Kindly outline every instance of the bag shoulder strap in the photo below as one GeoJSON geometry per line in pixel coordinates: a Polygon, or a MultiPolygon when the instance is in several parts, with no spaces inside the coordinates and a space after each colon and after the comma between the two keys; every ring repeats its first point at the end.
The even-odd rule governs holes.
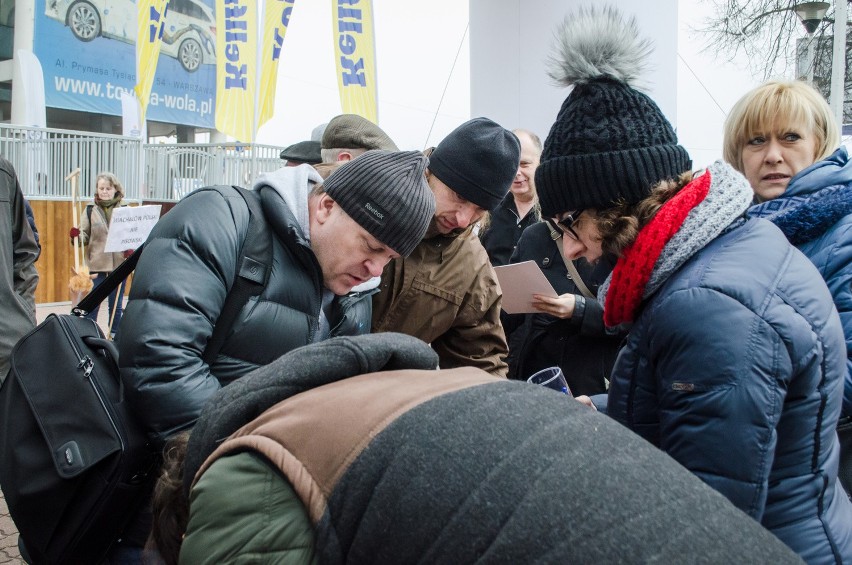
{"type": "Polygon", "coordinates": [[[227,296],[222,310],[215,323],[213,333],[202,355],[202,359],[209,365],[213,362],[224,344],[227,335],[241,310],[252,296],[259,295],[266,286],[271,272],[272,260],[272,240],[259,199],[258,193],[238,186],[216,186],[208,188],[218,191],[224,195],[232,195],[234,190],[244,199],[249,211],[249,223],[246,237],[241,247],[235,275],[234,283],[227,296]]]}
{"type": "Polygon", "coordinates": [[[131,256],[121,263],[117,268],[110,272],[104,281],[90,292],[87,296],[83,298],[77,306],[73,308],[71,313],[76,316],[84,316],[96,307],[115,289],[127,278],[134,269],[142,252],[144,244],[138,247],[131,256]]]}
{"type": "Polygon", "coordinates": [[[562,236],[548,221],[547,223],[551,236],[558,248],[560,256],[562,259],[566,267],[571,278],[582,295],[587,298],[596,299],[596,297],[589,289],[582,279],[572,261],[566,259],[563,252],[563,245],[562,236]]]}

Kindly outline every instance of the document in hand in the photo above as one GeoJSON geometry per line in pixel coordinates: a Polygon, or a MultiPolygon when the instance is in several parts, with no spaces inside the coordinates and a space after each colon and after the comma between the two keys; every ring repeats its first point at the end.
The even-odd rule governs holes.
{"type": "Polygon", "coordinates": [[[510,314],[523,313],[534,313],[539,312],[532,307],[533,294],[538,294],[556,298],[558,295],[534,260],[524,262],[500,266],[494,268],[503,293],[502,307],[504,311],[510,314]]]}

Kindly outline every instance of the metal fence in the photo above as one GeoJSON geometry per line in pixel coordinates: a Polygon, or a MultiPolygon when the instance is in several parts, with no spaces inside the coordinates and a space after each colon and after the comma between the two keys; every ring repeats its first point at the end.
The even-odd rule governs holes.
{"type": "Polygon", "coordinates": [[[0,125],[0,154],[9,160],[15,168],[25,196],[46,199],[71,199],[71,184],[64,179],[79,166],[81,173],[78,184],[82,198],[92,197],[97,174],[102,171],[112,171],[124,185],[126,198],[134,200],[177,200],[193,189],[212,184],[234,184],[249,187],[260,173],[275,170],[284,164],[279,157],[280,148],[266,145],[220,144],[142,144],[138,138],[54,129],[0,125]]]}
{"type": "Polygon", "coordinates": [[[271,171],[280,167],[285,163],[279,158],[280,148],[271,146],[222,144],[190,144],[164,145],[144,145],[145,183],[142,193],[146,199],[167,200],[177,200],[195,188],[216,184],[234,184],[240,186],[249,187],[260,173],[271,171]]]}

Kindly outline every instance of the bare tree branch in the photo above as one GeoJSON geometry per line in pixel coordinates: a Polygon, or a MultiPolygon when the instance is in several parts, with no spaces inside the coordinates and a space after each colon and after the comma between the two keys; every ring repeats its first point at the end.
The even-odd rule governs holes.
{"type": "MultiPolygon", "coordinates": [[[[745,55],[750,72],[763,80],[773,77],[806,78],[812,70],[814,84],[828,100],[829,94],[833,45],[834,1],[812,37],[808,36],[793,8],[800,2],[792,0],[707,0],[713,7],[713,16],[705,20],[702,27],[695,30],[704,36],[704,51],[728,61],[739,60],[745,55]],[[807,53],[809,41],[813,42],[814,57],[809,66],[807,53]]],[[[849,67],[852,39],[847,32],[847,43],[844,122],[852,122],[852,105],[849,92],[852,85],[852,71],[849,67]]]]}
{"type": "MultiPolygon", "coordinates": [[[[743,54],[747,57],[750,71],[757,76],[765,79],[775,76],[794,76],[797,59],[796,43],[800,40],[807,41],[807,35],[794,9],[797,2],[790,0],[711,0],[714,16],[705,21],[704,26],[698,30],[706,36],[705,50],[730,60],[743,54]]],[[[814,35],[815,46],[824,44],[823,37],[832,34],[832,22],[823,19],[814,35]]],[[[833,10],[827,16],[833,16],[833,10]]]]}

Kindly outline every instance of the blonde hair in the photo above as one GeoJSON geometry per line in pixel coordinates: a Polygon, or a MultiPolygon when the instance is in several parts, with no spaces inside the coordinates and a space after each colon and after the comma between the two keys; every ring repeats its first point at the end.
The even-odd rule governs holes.
{"type": "Polygon", "coordinates": [[[840,144],[840,132],[833,114],[828,104],[820,93],[807,83],[795,80],[770,80],[750,91],[736,103],[727,118],[724,125],[723,158],[739,171],[743,173],[742,150],[751,138],[757,134],[769,132],[780,118],[782,124],[799,125],[809,128],[816,138],[815,162],[823,159],[832,153],[840,144]]]}
{"type": "MultiPolygon", "coordinates": [[[[125,195],[124,190],[122,184],[114,174],[110,172],[99,172],[96,178],[96,185],[99,180],[103,179],[109,182],[115,189],[117,194],[122,199],[125,195]]],[[[95,191],[95,195],[97,195],[97,188],[95,191]]]]}

